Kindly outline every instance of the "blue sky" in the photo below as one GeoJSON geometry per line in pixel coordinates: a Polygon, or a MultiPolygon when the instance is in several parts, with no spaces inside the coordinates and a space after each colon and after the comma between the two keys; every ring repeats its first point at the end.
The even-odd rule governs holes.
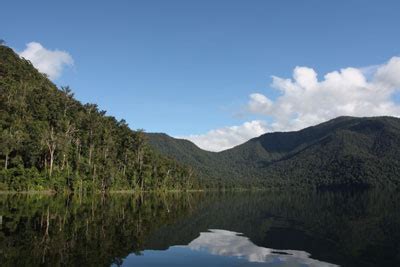
{"type": "MultiPolygon", "coordinates": [[[[110,115],[126,119],[132,128],[142,128],[152,132],[165,132],[171,135],[187,137],[202,147],[212,150],[220,150],[239,143],[260,133],[275,130],[289,130],[313,124],[336,115],[365,115],[347,103],[342,103],[343,108],[314,119],[300,110],[281,118],[281,113],[266,106],[263,96],[275,103],[276,109],[281,109],[288,104],[277,104],[279,96],[288,94],[283,84],[271,86],[273,76],[291,79],[296,66],[306,66],[318,73],[318,81],[327,73],[350,67],[362,70],[366,67],[385,64],[400,54],[400,1],[358,1],[350,0],[336,1],[298,0],[244,1],[23,1],[14,0],[2,3],[2,14],[0,18],[0,37],[18,52],[22,52],[30,42],[40,43],[45,49],[65,51],[73,58],[73,66],[65,66],[57,79],[53,79],[57,85],[70,85],[79,101],[96,103],[110,115]],[[220,138],[217,143],[205,144],[204,138],[220,138]],[[247,134],[236,133],[244,129],[248,130],[247,134]],[[232,136],[225,136],[227,130],[232,136]]],[[[391,100],[396,106],[397,84],[390,91],[378,92],[378,95],[390,94],[380,106],[391,100]]],[[[397,115],[398,109],[381,109],[371,115],[397,115]]],[[[328,95],[330,105],[336,97],[328,95]]],[[[314,75],[300,70],[299,75],[314,75]]],[[[359,97],[357,103],[364,101],[364,97],[359,97]]],[[[282,101],[291,101],[291,97],[282,101]]]]}

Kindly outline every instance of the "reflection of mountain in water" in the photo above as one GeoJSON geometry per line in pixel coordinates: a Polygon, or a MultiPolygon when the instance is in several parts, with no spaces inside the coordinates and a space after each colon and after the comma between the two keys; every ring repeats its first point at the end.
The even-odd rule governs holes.
{"type": "Polygon", "coordinates": [[[336,266],[336,265],[319,261],[311,258],[309,253],[303,251],[293,250],[280,250],[269,248],[260,247],[251,242],[248,238],[238,233],[225,230],[211,230],[207,232],[200,233],[200,236],[188,244],[188,247],[193,250],[197,250],[206,251],[210,254],[224,256],[232,256],[244,259],[250,262],[281,264],[293,266],[297,265],[318,266],[336,266]]]}
{"type": "MultiPolygon", "coordinates": [[[[326,262],[347,266],[400,266],[400,196],[397,192],[377,191],[335,193],[331,192],[276,192],[270,191],[234,193],[209,193],[122,195],[103,196],[95,195],[87,197],[74,196],[14,195],[0,195],[0,258],[1,266],[106,266],[123,264],[132,253],[146,255],[134,259],[146,259],[148,254],[158,257],[174,255],[174,260],[187,259],[184,253],[189,253],[190,258],[203,255],[212,260],[209,265],[191,262],[190,266],[213,266],[219,260],[229,261],[233,258],[245,260],[246,264],[242,266],[265,264],[262,260],[287,258],[326,262]],[[209,232],[208,229],[228,229],[233,232],[209,232]],[[203,244],[208,244],[208,248],[195,250],[203,244]],[[225,257],[217,256],[221,253],[227,253],[225,257]],[[238,244],[235,248],[231,243],[238,244]]],[[[229,262],[222,266],[234,266],[229,262]]]]}
{"type": "Polygon", "coordinates": [[[345,266],[400,266],[400,195],[395,192],[373,190],[357,192],[266,192],[223,194],[206,194],[207,201],[196,203],[197,207],[189,217],[185,217],[169,225],[164,225],[147,237],[144,244],[147,249],[167,250],[170,245],[186,245],[196,238],[200,232],[205,232],[209,229],[226,229],[243,234],[259,247],[289,250],[308,251],[313,259],[345,266]]]}

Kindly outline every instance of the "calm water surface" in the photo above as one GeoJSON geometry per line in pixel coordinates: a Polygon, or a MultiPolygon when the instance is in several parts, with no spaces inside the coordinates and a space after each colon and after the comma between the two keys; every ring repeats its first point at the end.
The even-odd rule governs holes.
{"type": "Polygon", "coordinates": [[[0,266],[232,266],[400,266],[400,193],[375,191],[357,192],[279,192],[207,193],[178,193],[131,195],[91,196],[87,197],[71,196],[15,195],[0,195],[0,266]]]}

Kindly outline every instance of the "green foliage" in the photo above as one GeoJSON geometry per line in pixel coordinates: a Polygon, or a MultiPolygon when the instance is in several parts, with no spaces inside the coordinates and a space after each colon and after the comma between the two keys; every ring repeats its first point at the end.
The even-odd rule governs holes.
{"type": "Polygon", "coordinates": [[[131,189],[136,190],[155,190],[205,188],[230,189],[234,188],[273,187],[369,187],[374,186],[385,187],[398,186],[400,182],[400,120],[392,117],[362,118],[340,117],[325,123],[296,132],[269,133],[253,139],[237,147],[217,153],[201,150],[189,141],[172,138],[164,134],[146,134],[142,130],[132,131],[124,120],[118,121],[101,110],[94,104],[82,104],[75,99],[69,87],[58,88],[34,68],[29,61],[22,59],[6,46],[0,46],[0,161],[1,167],[0,190],[25,190],[51,189],[59,191],[98,191],[131,189]]]}
{"type": "Polygon", "coordinates": [[[217,153],[202,150],[189,141],[172,138],[164,134],[148,134],[151,146],[162,153],[194,168],[200,175],[202,181],[215,186],[228,188],[233,187],[316,187],[320,188],[331,187],[397,187],[400,183],[400,119],[392,117],[358,118],[345,117],[340,117],[322,124],[295,132],[286,132],[268,133],[231,149],[217,153]]]}
{"type": "Polygon", "coordinates": [[[196,186],[190,169],[164,156],[159,155],[147,145],[147,139],[142,130],[132,131],[124,120],[118,121],[113,116],[108,116],[94,104],[83,105],[75,99],[69,87],[58,88],[34,68],[29,61],[22,59],[6,46],[0,46],[0,162],[1,166],[0,189],[17,190],[33,190],[50,189],[58,191],[104,191],[114,189],[135,189],[139,190],[168,189],[189,189],[196,186]]]}

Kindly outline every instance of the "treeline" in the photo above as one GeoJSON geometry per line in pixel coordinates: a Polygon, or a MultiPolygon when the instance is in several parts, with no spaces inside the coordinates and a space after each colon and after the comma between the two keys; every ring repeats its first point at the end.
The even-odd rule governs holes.
{"type": "Polygon", "coordinates": [[[176,161],[160,155],[147,146],[146,137],[142,130],[132,131],[124,120],[119,121],[98,108],[95,104],[82,104],[76,100],[69,87],[58,88],[43,75],[36,70],[29,61],[22,59],[9,48],[5,46],[0,46],[0,161],[2,166],[0,172],[0,190],[38,190],[49,189],[59,191],[99,191],[127,189],[143,190],[160,189],[189,189],[197,186],[191,168],[181,165],[176,161]]]}

